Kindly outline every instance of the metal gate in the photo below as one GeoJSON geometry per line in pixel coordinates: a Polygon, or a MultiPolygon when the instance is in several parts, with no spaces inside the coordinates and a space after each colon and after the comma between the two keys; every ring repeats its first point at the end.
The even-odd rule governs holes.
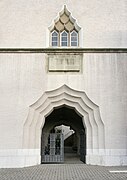
{"type": "Polygon", "coordinates": [[[46,133],[42,134],[42,140],[41,157],[41,162],[44,163],[63,163],[64,161],[64,138],[62,133],[51,133],[49,134],[46,133]]]}
{"type": "Polygon", "coordinates": [[[80,160],[85,163],[86,161],[86,136],[84,131],[81,131],[80,134],[80,160]]]}

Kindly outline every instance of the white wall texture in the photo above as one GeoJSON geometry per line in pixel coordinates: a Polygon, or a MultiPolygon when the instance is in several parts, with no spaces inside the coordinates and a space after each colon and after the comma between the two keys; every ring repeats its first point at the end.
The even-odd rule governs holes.
{"type": "MultiPolygon", "coordinates": [[[[102,160],[98,161],[95,156],[95,163],[89,160],[90,164],[111,165],[127,165],[127,109],[127,53],[84,53],[83,62],[83,74],[55,74],[46,72],[46,61],[45,54],[41,53],[1,53],[0,56],[0,167],[19,167],[36,164],[40,163],[39,154],[40,156],[40,149],[22,149],[23,133],[23,125],[27,117],[30,105],[34,103],[45,91],[55,89],[65,84],[76,90],[84,91],[93,102],[99,106],[102,119],[105,125],[106,150],[102,160]]],[[[27,0],[13,1],[15,0],[0,0],[0,48],[6,48],[11,47],[22,48],[31,47],[35,48],[39,47],[42,48],[48,47],[48,27],[61,9],[65,3],[82,29],[82,41],[83,47],[97,48],[100,47],[127,47],[127,25],[126,21],[127,17],[127,4],[126,0],[110,0],[102,1],[94,0],[90,1],[84,0],[75,0],[71,1],[65,0],[61,1],[27,0]]]]}
{"type": "MultiPolygon", "coordinates": [[[[13,166],[12,162],[14,161],[14,166],[22,166],[40,163],[34,159],[27,164],[28,158],[25,160],[22,159],[31,153],[36,154],[40,154],[40,150],[38,149],[28,151],[27,149],[22,151],[23,129],[23,125],[27,117],[30,105],[34,103],[45,91],[55,89],[65,84],[74,89],[84,91],[93,102],[99,106],[102,119],[105,125],[105,135],[106,147],[105,158],[110,157],[103,165],[122,165],[127,164],[127,140],[126,142],[127,134],[127,125],[126,121],[127,117],[127,83],[127,74],[126,70],[127,64],[127,55],[119,53],[85,53],[83,61],[83,73],[78,75],[62,74],[46,74],[46,60],[44,54],[0,54],[0,85],[1,83],[0,94],[0,158],[3,159],[3,155],[10,158],[10,154],[15,159],[11,159],[8,167],[13,166]],[[17,158],[21,160],[16,164],[17,158]],[[25,153],[24,157],[22,153],[25,153]],[[115,160],[111,159],[115,158],[115,160]]],[[[6,164],[1,160],[0,166],[7,166],[9,159],[6,164]]],[[[36,159],[39,159],[37,155],[36,159]]]]}
{"type": "Polygon", "coordinates": [[[18,1],[14,0],[1,0],[0,3],[0,47],[45,47],[49,45],[47,36],[48,28],[51,25],[52,21],[58,14],[62,9],[64,4],[66,4],[69,11],[71,11],[73,17],[77,19],[78,24],[82,27],[82,41],[83,47],[127,47],[127,25],[126,21],[127,17],[127,0],[101,0],[103,1],[93,0],[89,1],[85,0],[56,0],[54,3],[54,0],[46,1],[48,0],[22,0],[18,1]]]}

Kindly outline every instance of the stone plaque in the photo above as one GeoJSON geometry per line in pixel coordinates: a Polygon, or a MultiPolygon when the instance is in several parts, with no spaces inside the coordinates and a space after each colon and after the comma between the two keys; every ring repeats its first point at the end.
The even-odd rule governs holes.
{"type": "Polygon", "coordinates": [[[79,72],[81,71],[82,61],[82,55],[80,54],[56,54],[58,55],[54,54],[49,54],[48,57],[48,71],[51,72],[79,72]]]}

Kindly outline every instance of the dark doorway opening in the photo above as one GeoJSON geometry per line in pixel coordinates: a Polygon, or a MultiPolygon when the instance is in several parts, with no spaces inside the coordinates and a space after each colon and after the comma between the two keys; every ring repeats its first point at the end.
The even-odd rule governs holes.
{"type": "Polygon", "coordinates": [[[45,120],[45,124],[42,130],[41,145],[41,162],[44,163],[77,163],[81,161],[85,163],[86,149],[86,142],[85,129],[82,122],[82,116],[73,108],[64,105],[64,106],[56,108],[47,116],[45,120]]]}

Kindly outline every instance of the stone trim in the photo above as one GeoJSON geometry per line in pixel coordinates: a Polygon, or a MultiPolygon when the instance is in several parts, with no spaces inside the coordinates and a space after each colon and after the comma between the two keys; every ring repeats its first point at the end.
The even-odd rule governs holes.
{"type": "Polygon", "coordinates": [[[127,48],[0,48],[0,53],[127,53],[127,48]]]}

